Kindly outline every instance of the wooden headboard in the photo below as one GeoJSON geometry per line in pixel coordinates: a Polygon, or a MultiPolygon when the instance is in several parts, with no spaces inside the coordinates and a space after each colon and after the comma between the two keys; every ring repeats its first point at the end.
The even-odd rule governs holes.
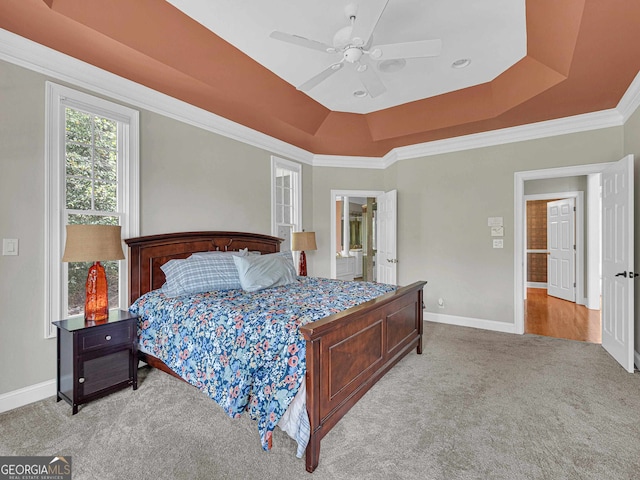
{"type": "Polygon", "coordinates": [[[125,239],[129,249],[129,270],[130,304],[143,294],[161,287],[165,281],[165,277],[160,267],[169,260],[185,258],[196,252],[209,251],[235,251],[247,248],[251,251],[259,251],[264,254],[273,253],[280,251],[281,238],[254,233],[204,231],[200,232],[184,232],[156,235],[125,239]]]}

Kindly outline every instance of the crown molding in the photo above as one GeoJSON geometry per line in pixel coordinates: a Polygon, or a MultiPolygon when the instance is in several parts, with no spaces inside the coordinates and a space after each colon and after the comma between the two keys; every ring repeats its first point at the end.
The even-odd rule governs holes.
{"type": "Polygon", "coordinates": [[[0,28],[0,59],[45,75],[50,77],[130,105],[147,110],[268,151],[274,154],[294,159],[303,163],[312,164],[313,154],[307,151],[177,99],[74,58],[0,28]]]}
{"type": "Polygon", "coordinates": [[[536,139],[611,127],[621,126],[640,105],[640,74],[637,75],[615,109],[608,110],[452,138],[395,148],[382,157],[326,155],[315,155],[310,152],[159,92],[44,46],[0,28],[0,59],[139,108],[145,109],[229,138],[260,148],[277,155],[317,167],[385,169],[399,161],[536,139]]]}
{"type": "Polygon", "coordinates": [[[313,160],[313,167],[354,168],[383,169],[386,168],[384,162],[384,157],[345,156],[335,155],[314,155],[313,160]]]}
{"type": "Polygon", "coordinates": [[[640,105],[640,71],[638,73],[621,99],[616,108],[621,114],[623,118],[623,123],[625,123],[640,105]]]}
{"type": "MultiPolygon", "coordinates": [[[[486,147],[588,131],[605,128],[621,126],[638,105],[626,107],[630,112],[626,118],[617,108],[613,109],[513,127],[435,141],[395,148],[383,157],[369,158],[369,167],[364,167],[364,157],[347,157],[315,155],[313,166],[349,167],[354,168],[373,168],[384,169],[399,161],[486,147]]],[[[640,103],[640,93],[636,93],[632,101],[640,103]]]]}

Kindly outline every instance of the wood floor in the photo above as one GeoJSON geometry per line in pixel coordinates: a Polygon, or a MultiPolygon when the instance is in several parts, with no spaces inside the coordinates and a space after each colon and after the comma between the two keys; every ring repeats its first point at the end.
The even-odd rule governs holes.
{"type": "Polygon", "coordinates": [[[534,288],[528,288],[525,304],[525,333],[530,333],[547,336],[597,343],[601,343],[601,319],[599,310],[590,310],[583,306],[547,295],[546,289],[534,288]]]}

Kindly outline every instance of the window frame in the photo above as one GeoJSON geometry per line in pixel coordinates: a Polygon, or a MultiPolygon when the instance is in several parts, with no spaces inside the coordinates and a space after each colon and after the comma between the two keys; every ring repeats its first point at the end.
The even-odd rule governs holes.
{"type": "MultiPolygon", "coordinates": [[[[45,143],[44,162],[45,184],[44,252],[45,268],[44,334],[46,339],[56,337],[56,330],[52,322],[66,317],[66,271],[61,260],[63,252],[66,220],[65,189],[65,129],[66,125],[65,108],[69,107],[118,121],[118,134],[122,136],[122,149],[118,156],[118,211],[114,214],[121,217],[121,226],[122,238],[139,236],[139,111],[119,104],[48,81],[45,85],[46,92],[45,105],[45,143]]],[[[125,259],[119,262],[119,308],[128,309],[128,251],[124,247],[125,259]]]]}
{"type": "MultiPolygon", "coordinates": [[[[291,161],[275,156],[271,156],[271,212],[272,235],[276,237],[280,237],[278,231],[279,224],[277,221],[277,201],[276,194],[277,190],[276,179],[277,168],[287,170],[293,173],[291,188],[293,189],[292,221],[291,225],[293,226],[292,232],[302,231],[302,164],[291,161]]],[[[289,238],[288,250],[291,251],[291,239],[289,238]]]]}

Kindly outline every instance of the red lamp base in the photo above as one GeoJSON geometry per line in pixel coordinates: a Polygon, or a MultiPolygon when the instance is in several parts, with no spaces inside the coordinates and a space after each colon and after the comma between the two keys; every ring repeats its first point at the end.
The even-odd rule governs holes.
{"type": "Polygon", "coordinates": [[[307,272],[306,255],[304,251],[300,251],[299,268],[299,275],[302,276],[307,276],[307,272]]]}
{"type": "Polygon", "coordinates": [[[86,321],[102,321],[108,319],[109,314],[108,301],[108,293],[106,272],[100,262],[95,262],[90,268],[88,273],[86,285],[86,293],[84,315],[86,321]]]}

